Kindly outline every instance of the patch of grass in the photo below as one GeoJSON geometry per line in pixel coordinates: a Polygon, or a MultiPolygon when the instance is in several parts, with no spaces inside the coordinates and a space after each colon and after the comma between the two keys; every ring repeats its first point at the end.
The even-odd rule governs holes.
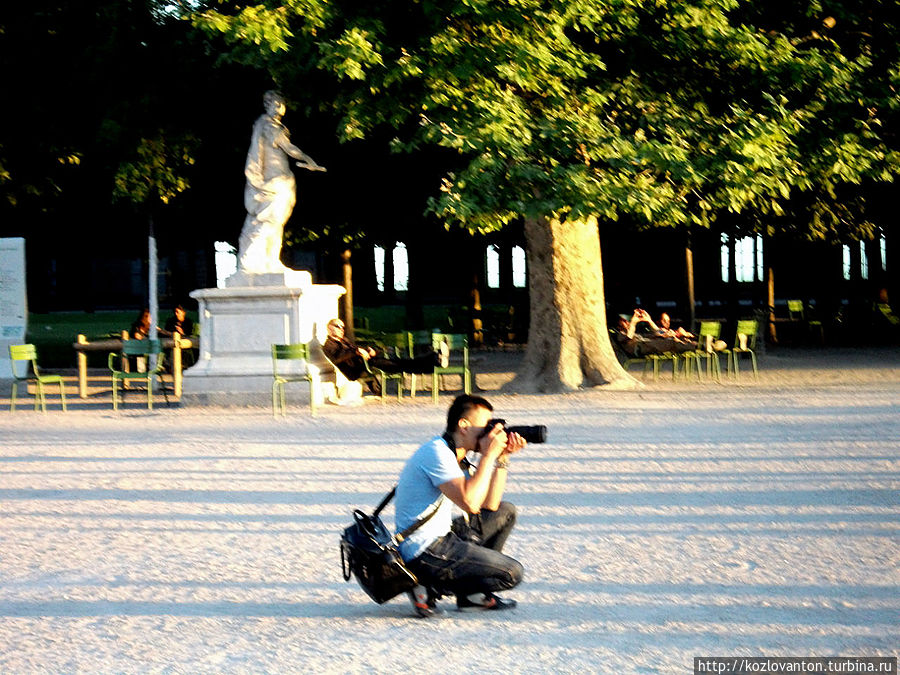
{"type": "MultiPolygon", "coordinates": [[[[26,341],[36,345],[39,365],[43,368],[72,368],[76,366],[76,353],[72,346],[79,334],[84,334],[89,341],[120,336],[122,330],[128,330],[137,316],[137,311],[64,312],[44,314],[29,313],[26,341]]],[[[108,355],[104,352],[88,352],[88,367],[105,367],[108,355]]],[[[167,310],[163,315],[162,324],[168,316],[167,310]]],[[[191,318],[196,321],[195,313],[188,314],[195,314],[191,318]]]]}

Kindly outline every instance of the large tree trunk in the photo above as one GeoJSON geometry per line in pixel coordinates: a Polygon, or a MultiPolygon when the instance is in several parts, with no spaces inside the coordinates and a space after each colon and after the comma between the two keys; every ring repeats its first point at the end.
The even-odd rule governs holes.
{"type": "Polygon", "coordinates": [[[521,370],[505,389],[522,392],[558,392],[575,390],[586,386],[607,385],[617,388],[634,388],[639,384],[621,368],[612,347],[607,326],[599,236],[596,219],[592,217],[583,221],[567,222],[545,219],[525,219],[529,276],[530,306],[529,338],[521,370]]]}
{"type": "Polygon", "coordinates": [[[694,332],[695,328],[696,317],[696,303],[694,277],[694,271],[692,245],[690,234],[688,234],[687,243],[685,249],[686,277],[687,289],[687,298],[689,314],[689,330],[694,332]]]}
{"type": "Polygon", "coordinates": [[[341,312],[345,327],[345,334],[351,340],[355,340],[355,334],[353,304],[352,265],[352,252],[349,248],[345,248],[341,253],[342,275],[342,281],[345,291],[341,301],[341,312]]]}
{"type": "Polygon", "coordinates": [[[767,295],[768,321],[767,332],[770,343],[774,345],[778,343],[775,321],[775,284],[774,269],[770,263],[767,267],[767,295]]]}

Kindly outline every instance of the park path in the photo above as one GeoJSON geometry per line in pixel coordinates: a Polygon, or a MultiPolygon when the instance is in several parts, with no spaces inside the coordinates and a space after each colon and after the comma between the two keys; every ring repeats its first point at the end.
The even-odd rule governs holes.
{"type": "Polygon", "coordinates": [[[0,673],[213,673],[386,672],[439,666],[442,671],[466,673],[689,673],[695,655],[896,655],[900,600],[900,380],[864,365],[839,371],[811,358],[809,366],[757,384],[683,386],[657,383],[635,392],[592,391],[560,396],[490,396],[498,411],[512,423],[545,423],[550,429],[548,444],[531,446],[512,463],[508,498],[518,505],[520,520],[507,550],[527,568],[524,584],[509,593],[521,607],[503,615],[448,615],[435,623],[413,619],[404,598],[377,607],[341,576],[337,540],[354,507],[372,507],[389,488],[415,445],[440,430],[449,396],[438,407],[425,400],[348,408],[327,406],[315,420],[298,407],[283,421],[261,408],[92,409],[42,414],[26,410],[0,415],[0,673]]]}

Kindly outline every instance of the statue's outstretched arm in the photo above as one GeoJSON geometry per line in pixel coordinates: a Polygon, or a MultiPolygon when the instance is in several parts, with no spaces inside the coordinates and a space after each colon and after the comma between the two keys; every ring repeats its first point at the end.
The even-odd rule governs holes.
{"type": "Polygon", "coordinates": [[[314,171],[327,171],[327,169],[319,165],[310,157],[284,137],[282,136],[279,146],[286,154],[297,160],[297,166],[314,171]]]}

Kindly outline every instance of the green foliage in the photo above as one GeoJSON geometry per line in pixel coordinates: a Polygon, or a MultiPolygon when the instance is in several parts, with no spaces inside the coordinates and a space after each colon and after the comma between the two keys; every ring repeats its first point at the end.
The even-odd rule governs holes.
{"type": "Polygon", "coordinates": [[[114,177],[114,196],[118,199],[125,199],[136,205],[148,205],[157,199],[166,205],[178,194],[188,189],[189,182],[183,171],[194,164],[193,149],[197,144],[195,139],[189,136],[185,136],[176,140],[167,140],[164,132],[160,130],[154,138],[141,138],[137,148],[134,157],[121,163],[114,177]]]}
{"type": "MultiPolygon", "coordinates": [[[[170,2],[159,0],[32,0],[7,6],[0,18],[0,64],[12,99],[0,109],[0,123],[6,133],[0,146],[0,234],[22,236],[39,229],[43,238],[41,249],[48,255],[74,255],[73,248],[92,247],[114,239],[123,247],[130,215],[114,200],[129,201],[140,206],[166,203],[188,187],[189,175],[202,187],[223,162],[215,162],[225,149],[219,138],[237,136],[220,130],[243,116],[231,106],[232,117],[214,116],[227,92],[241,87],[232,67],[213,70],[215,57],[207,54],[202,34],[173,13],[170,2]],[[194,158],[208,163],[195,177],[190,165],[194,158]],[[92,237],[83,237],[82,220],[89,221],[92,237]],[[218,142],[223,151],[208,147],[218,142]]],[[[160,234],[184,213],[186,199],[158,219],[160,234]]],[[[218,217],[206,217],[207,222],[216,223],[218,217]]]]}
{"type": "Polygon", "coordinates": [[[890,2],[839,2],[827,11],[815,1],[791,3],[741,0],[524,0],[501,2],[475,0],[366,2],[310,0],[300,12],[292,5],[256,5],[253,17],[207,11],[195,20],[246,48],[259,44],[258,61],[283,74],[291,64],[297,77],[312,77],[317,69],[331,74],[338,83],[331,103],[342,116],[340,131],[345,139],[366,137],[386,125],[396,129],[394,148],[413,151],[429,143],[455,150],[467,160],[461,171],[446,175],[430,206],[443,218],[485,232],[523,216],[579,218],[590,215],[656,226],[713,226],[801,230],[811,237],[864,236],[873,226],[866,209],[866,193],[900,173],[896,136],[886,131],[897,116],[898,33],[890,2]],[[289,37],[285,25],[301,27],[289,37]]]}

